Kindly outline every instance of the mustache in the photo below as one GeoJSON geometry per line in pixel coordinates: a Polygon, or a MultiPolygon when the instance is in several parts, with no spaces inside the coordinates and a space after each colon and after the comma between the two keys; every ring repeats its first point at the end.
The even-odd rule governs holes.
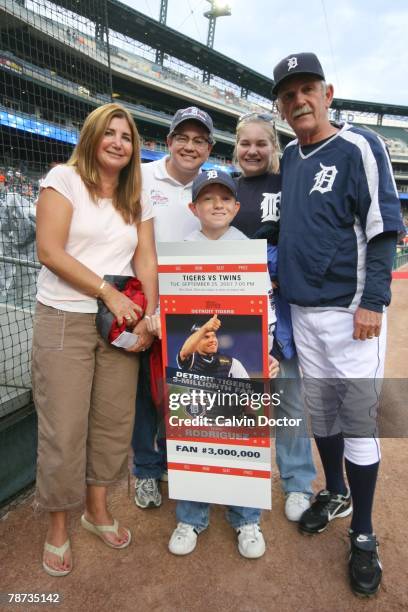
{"type": "Polygon", "coordinates": [[[312,109],[308,106],[306,105],[301,108],[294,111],[293,114],[293,118],[296,118],[308,113],[312,112],[312,109]]]}

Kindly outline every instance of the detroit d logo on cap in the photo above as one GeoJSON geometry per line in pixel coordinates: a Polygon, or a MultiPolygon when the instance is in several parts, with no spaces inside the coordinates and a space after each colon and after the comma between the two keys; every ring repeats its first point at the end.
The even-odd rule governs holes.
{"type": "Polygon", "coordinates": [[[288,71],[298,66],[298,62],[297,57],[292,57],[288,59],[288,71]]]}
{"type": "Polygon", "coordinates": [[[182,116],[191,115],[198,115],[199,113],[199,109],[195,107],[188,107],[183,111],[182,116]]]}

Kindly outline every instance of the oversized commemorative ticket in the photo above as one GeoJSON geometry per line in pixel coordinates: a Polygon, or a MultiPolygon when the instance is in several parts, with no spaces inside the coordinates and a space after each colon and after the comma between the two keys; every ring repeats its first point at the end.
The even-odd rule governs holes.
{"type": "Polygon", "coordinates": [[[266,260],[266,240],[234,241],[207,241],[158,244],[160,303],[166,388],[166,425],[169,480],[169,497],[176,499],[271,509],[271,481],[270,410],[280,399],[272,392],[268,378],[268,294],[269,284],[266,260]]]}

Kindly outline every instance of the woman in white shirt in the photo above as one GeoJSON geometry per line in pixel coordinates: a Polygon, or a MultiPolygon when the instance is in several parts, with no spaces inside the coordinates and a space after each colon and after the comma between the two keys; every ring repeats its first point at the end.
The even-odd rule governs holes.
{"type": "Polygon", "coordinates": [[[39,426],[36,504],[51,515],[44,549],[43,568],[51,576],[64,576],[72,570],[72,558],[67,526],[69,510],[86,505],[81,526],[100,537],[111,548],[125,548],[131,541],[130,531],[118,525],[107,509],[107,486],[123,477],[127,470],[127,457],[133,424],[136,383],[139,361],[136,353],[149,347],[153,339],[138,306],[103,279],[105,274],[138,275],[147,299],[146,315],[154,314],[157,303],[157,264],[153,233],[152,208],[141,204],[140,141],[132,116],[119,104],[107,104],[93,111],[86,119],[76,147],[69,161],[52,169],[42,183],[37,208],[37,252],[43,266],[39,276],[33,343],[33,388],[39,426]],[[98,298],[102,299],[121,325],[124,320],[135,334],[135,344],[128,350],[112,347],[98,335],[95,325],[98,298]]]}

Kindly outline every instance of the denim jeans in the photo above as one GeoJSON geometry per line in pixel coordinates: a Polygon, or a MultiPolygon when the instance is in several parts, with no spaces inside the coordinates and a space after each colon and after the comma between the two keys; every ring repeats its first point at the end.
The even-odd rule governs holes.
{"type": "MultiPolygon", "coordinates": [[[[187,501],[177,501],[176,512],[177,521],[192,525],[196,530],[199,533],[208,527],[209,519],[210,504],[201,502],[187,501]]],[[[254,523],[259,523],[261,514],[261,510],[253,508],[230,506],[228,505],[226,515],[227,520],[233,528],[238,528],[244,525],[254,523]]]]}
{"type": "Polygon", "coordinates": [[[149,359],[150,351],[140,352],[140,368],[136,399],[136,414],[134,428],[132,438],[132,446],[134,455],[133,460],[133,472],[136,477],[141,478],[150,478],[159,479],[163,472],[167,469],[166,446],[165,429],[163,420],[160,420],[158,413],[153,403],[150,388],[150,374],[149,359]]]}
{"type": "Polygon", "coordinates": [[[280,474],[282,487],[285,493],[296,492],[301,492],[312,495],[313,490],[311,484],[316,476],[316,471],[312,457],[311,442],[307,433],[306,420],[306,414],[304,409],[302,393],[302,381],[300,376],[297,357],[282,360],[280,364],[280,374],[278,378],[276,388],[284,393],[280,394],[281,400],[280,406],[276,408],[275,417],[302,418],[302,424],[299,428],[281,427],[276,427],[276,461],[280,474]]]}

